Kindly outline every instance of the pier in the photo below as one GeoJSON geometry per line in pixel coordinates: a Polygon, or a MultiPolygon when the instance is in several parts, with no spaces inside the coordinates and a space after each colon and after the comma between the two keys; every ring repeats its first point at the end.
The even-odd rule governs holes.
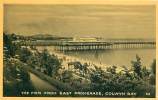
{"type": "MultiPolygon", "coordinates": [[[[108,40],[91,41],[61,41],[46,41],[48,40],[42,41],[27,41],[19,42],[18,44],[22,45],[23,46],[53,46],[55,50],[60,51],[65,51],[86,50],[98,50],[115,49],[127,49],[144,48],[156,48],[156,40],[150,39],[110,39],[108,40]]],[[[15,43],[17,43],[16,41],[15,43]]]]}

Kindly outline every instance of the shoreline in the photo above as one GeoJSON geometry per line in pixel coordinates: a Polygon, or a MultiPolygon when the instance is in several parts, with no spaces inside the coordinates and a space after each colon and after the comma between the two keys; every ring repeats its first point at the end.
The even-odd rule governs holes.
{"type": "MultiPolygon", "coordinates": [[[[96,70],[94,66],[95,66],[102,69],[102,70],[107,71],[105,70],[109,67],[112,67],[112,65],[109,65],[95,62],[88,60],[83,59],[72,56],[66,55],[64,53],[55,51],[55,50],[50,51],[50,50],[46,48],[41,48],[43,49],[39,48],[41,49],[37,48],[36,49],[41,52],[42,50],[47,49],[50,54],[52,55],[53,54],[58,57],[58,58],[63,60],[62,64],[64,67],[64,68],[68,69],[68,66],[67,66],[69,62],[73,62],[77,61],[81,63],[82,64],[87,63],[89,65],[88,68],[92,68],[92,69],[96,70]]],[[[123,68],[119,66],[117,66],[116,72],[120,72],[123,68]]]]}
{"type": "MultiPolygon", "coordinates": [[[[43,51],[41,50],[46,49],[50,52],[49,53],[51,52],[64,55],[71,58],[76,59],[79,61],[84,62],[89,62],[95,64],[97,66],[101,66],[102,69],[106,69],[107,67],[116,66],[117,66],[117,70],[122,71],[120,70],[125,69],[121,67],[123,66],[127,66],[125,67],[130,70],[132,67],[131,61],[134,61],[137,54],[141,57],[141,61],[143,65],[144,66],[148,69],[150,69],[150,67],[152,63],[155,58],[155,49],[138,49],[138,52],[137,49],[131,49],[133,50],[125,49],[127,50],[123,49],[116,49],[116,50],[111,52],[111,50],[110,49],[110,53],[105,53],[107,52],[101,53],[100,52],[101,56],[100,54],[101,60],[100,58],[98,59],[94,58],[93,52],[88,53],[90,52],[85,53],[83,52],[85,54],[80,53],[77,53],[77,55],[72,53],[72,55],[66,54],[65,53],[61,51],[62,52],[54,50],[54,47],[50,46],[36,46],[37,49],[43,51]],[[147,54],[150,54],[148,57],[147,54]],[[88,58],[91,57],[93,58],[88,58]],[[81,56],[79,55],[81,54],[81,56]]],[[[78,51],[73,51],[76,52],[78,51]]]]}

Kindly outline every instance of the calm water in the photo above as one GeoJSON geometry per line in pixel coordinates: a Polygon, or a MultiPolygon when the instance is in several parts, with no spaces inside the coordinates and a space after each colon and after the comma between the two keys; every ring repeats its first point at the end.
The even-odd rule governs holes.
{"type": "Polygon", "coordinates": [[[135,58],[136,54],[137,54],[141,57],[142,63],[142,64],[146,66],[150,66],[152,62],[156,55],[156,53],[155,49],[125,49],[127,50],[123,49],[125,50],[112,50],[96,51],[90,51],[70,52],[66,52],[65,54],[73,56],[79,57],[83,59],[90,60],[95,62],[99,62],[105,64],[112,65],[116,65],[121,66],[123,65],[127,66],[131,66],[131,61],[136,59],[135,58]]]}
{"type": "MultiPolygon", "coordinates": [[[[137,53],[141,59],[142,63],[142,65],[149,67],[152,63],[154,58],[155,60],[156,56],[156,50],[154,49],[118,49],[116,50],[111,50],[95,51],[74,51],[64,52],[64,54],[71,56],[73,56],[77,57],[81,59],[89,60],[94,62],[98,62],[103,64],[112,65],[122,66],[123,65],[130,67],[131,66],[131,62],[133,59],[134,61],[137,53]]],[[[46,48],[50,51],[54,51],[53,50],[51,46],[49,47],[44,47],[46,48]]],[[[38,47],[38,49],[43,49],[40,47],[38,47]]]]}

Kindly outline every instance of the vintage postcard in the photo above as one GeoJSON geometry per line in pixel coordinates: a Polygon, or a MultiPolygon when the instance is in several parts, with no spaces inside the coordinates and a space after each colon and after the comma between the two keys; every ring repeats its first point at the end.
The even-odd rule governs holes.
{"type": "Polygon", "coordinates": [[[2,48],[3,52],[3,71],[2,75],[3,83],[2,97],[55,97],[88,98],[152,98],[156,98],[156,3],[130,3],[124,4],[116,2],[118,3],[99,3],[95,2],[91,3],[77,3],[73,4],[69,3],[49,3],[51,4],[42,3],[38,4],[34,3],[3,3],[3,44],[2,48]]]}

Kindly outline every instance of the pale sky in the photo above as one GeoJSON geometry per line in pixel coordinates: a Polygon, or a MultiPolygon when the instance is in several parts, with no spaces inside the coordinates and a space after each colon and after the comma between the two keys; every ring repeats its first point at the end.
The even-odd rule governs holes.
{"type": "Polygon", "coordinates": [[[49,34],[61,36],[74,36],[87,37],[91,36],[109,38],[155,38],[156,32],[156,7],[152,5],[128,5],[124,6],[120,5],[5,5],[4,8],[4,31],[6,31],[10,33],[15,33],[23,35],[42,34],[49,34]]]}

